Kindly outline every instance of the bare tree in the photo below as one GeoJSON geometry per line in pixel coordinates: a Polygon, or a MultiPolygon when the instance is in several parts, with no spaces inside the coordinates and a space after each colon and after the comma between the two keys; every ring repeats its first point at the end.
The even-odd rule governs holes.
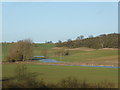
{"type": "Polygon", "coordinates": [[[85,37],[82,35],[80,35],[80,39],[83,39],[85,37]]]}
{"type": "Polygon", "coordinates": [[[62,43],[62,41],[60,40],[58,40],[58,43],[62,43]]]}
{"type": "Polygon", "coordinates": [[[76,39],[76,40],[80,40],[80,36],[79,35],[76,39]]]}
{"type": "Polygon", "coordinates": [[[89,35],[89,38],[93,38],[93,35],[89,35]]]}
{"type": "Polygon", "coordinates": [[[31,60],[33,54],[32,41],[29,39],[25,39],[27,40],[21,40],[17,42],[12,44],[11,48],[9,49],[8,56],[8,60],[11,61],[22,60],[23,61],[27,60],[31,60]]]}

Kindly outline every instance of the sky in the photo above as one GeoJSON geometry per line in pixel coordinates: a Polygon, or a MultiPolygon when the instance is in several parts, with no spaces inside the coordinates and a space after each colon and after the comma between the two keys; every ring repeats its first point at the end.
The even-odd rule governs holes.
{"type": "MultiPolygon", "coordinates": [[[[2,3],[0,1],[0,43],[2,40],[2,3]]],[[[0,51],[1,51],[1,50],[0,49],[0,51]]]]}
{"type": "Polygon", "coordinates": [[[4,2],[2,5],[2,41],[5,42],[13,42],[24,39],[30,39],[37,43],[43,43],[50,40],[54,42],[56,42],[59,40],[65,41],[69,39],[75,40],[77,36],[84,35],[82,36],[87,37],[91,35],[96,36],[101,34],[118,33],[118,3],[116,2],[4,2]]]}

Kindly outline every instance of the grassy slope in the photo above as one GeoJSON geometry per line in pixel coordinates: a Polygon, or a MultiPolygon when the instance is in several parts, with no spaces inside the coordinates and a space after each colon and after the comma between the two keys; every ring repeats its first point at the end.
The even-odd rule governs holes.
{"type": "Polygon", "coordinates": [[[5,61],[6,61],[6,59],[7,53],[11,45],[12,44],[4,44],[6,43],[2,44],[2,60],[5,61]]]}
{"type": "MultiPolygon", "coordinates": [[[[57,56],[55,56],[55,52],[60,50],[58,49],[51,49],[56,46],[54,45],[56,44],[35,44],[34,47],[34,56],[40,56],[41,54],[41,49],[46,48],[48,51],[48,58],[54,59],[67,62],[83,62],[87,63],[93,61],[91,62],[96,62],[96,61],[100,63],[106,63],[110,64],[114,63],[113,64],[117,63],[118,57],[118,51],[116,50],[96,50],[86,51],[87,48],[81,48],[81,50],[72,50],[68,51],[70,52],[70,55],[66,56],[61,56],[63,57],[57,56]]],[[[7,52],[10,46],[9,44],[4,44],[2,48],[3,49],[2,53],[3,51],[3,61],[7,60],[6,59],[7,52]]]]}
{"type": "Polygon", "coordinates": [[[117,62],[118,58],[118,51],[116,50],[96,50],[86,51],[84,50],[85,48],[82,50],[72,50],[68,51],[70,52],[70,55],[68,56],[62,56],[62,58],[61,60],[59,56],[55,56],[55,52],[60,50],[55,49],[51,49],[56,46],[53,44],[45,44],[47,45],[42,44],[42,45],[40,44],[36,46],[38,46],[39,47],[34,47],[34,55],[41,55],[40,50],[43,48],[47,48],[48,50],[48,54],[49,58],[50,58],[63,61],[70,62],[77,62],[84,61],[82,62],[86,61],[84,62],[89,61],[102,61],[100,60],[104,61],[105,60],[110,61],[108,60],[112,61],[116,60],[117,62]]]}
{"type": "MultiPolygon", "coordinates": [[[[70,51],[71,54],[68,56],[64,56],[62,57],[62,61],[68,61],[72,62],[76,61],[80,62],[78,61],[83,61],[96,60],[94,61],[103,60],[101,61],[108,60],[117,60],[117,56],[118,52],[117,50],[96,50],[92,51],[70,51]]],[[[60,60],[60,57],[54,57],[55,59],[60,60]]]]}
{"type": "MultiPolygon", "coordinates": [[[[46,49],[47,49],[49,52],[51,48],[55,47],[55,44],[37,44],[35,45],[34,46],[34,55],[36,56],[40,56],[41,55],[41,51],[39,50],[46,49]]],[[[48,54],[49,54],[49,53],[48,52],[48,54]]]]}
{"type": "MultiPolygon", "coordinates": [[[[37,77],[38,79],[43,78],[46,82],[50,82],[53,83],[58,81],[63,78],[68,77],[75,77],[81,80],[86,80],[92,83],[99,82],[105,80],[110,81],[116,83],[117,86],[118,80],[118,69],[114,68],[102,68],[92,67],[88,67],[72,66],[59,66],[43,65],[36,65],[28,64],[30,65],[26,65],[28,66],[28,70],[32,72],[43,73],[43,75],[40,75],[37,77]]],[[[15,64],[9,64],[5,65],[4,63],[3,68],[3,77],[13,76],[14,74],[14,70],[16,66],[15,64]]]]}

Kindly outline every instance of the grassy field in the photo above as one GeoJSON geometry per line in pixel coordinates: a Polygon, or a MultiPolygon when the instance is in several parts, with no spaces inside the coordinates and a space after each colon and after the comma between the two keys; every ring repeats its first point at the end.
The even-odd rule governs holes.
{"type": "MultiPolygon", "coordinates": [[[[28,71],[33,72],[35,72],[39,74],[38,77],[37,75],[38,80],[42,78],[46,81],[44,82],[55,83],[64,78],[69,77],[75,77],[79,80],[85,80],[91,83],[96,83],[106,80],[104,81],[114,82],[116,85],[117,88],[118,78],[118,69],[116,68],[106,68],[92,67],[88,67],[72,66],[60,66],[44,65],[39,65],[27,64],[28,70],[28,71]]],[[[15,72],[15,67],[16,69],[17,64],[3,64],[3,77],[10,77],[14,76],[15,72]]]]}
{"type": "Polygon", "coordinates": [[[118,60],[118,54],[117,56],[118,52],[117,50],[95,50],[93,51],[70,51],[70,55],[68,56],[62,56],[62,60],[60,57],[53,57],[54,59],[68,62],[83,62],[96,61],[98,62],[101,61],[99,62],[103,61],[101,62],[108,61],[113,61],[111,62],[115,63],[113,62],[118,60]]]}
{"type": "MultiPolygon", "coordinates": [[[[47,54],[48,58],[55,59],[60,61],[69,62],[73,62],[77,63],[81,62],[86,63],[95,63],[97,62],[98,64],[113,65],[117,65],[118,61],[117,63],[118,59],[118,50],[116,49],[97,49],[99,50],[87,48],[82,47],[77,49],[69,49],[69,55],[67,56],[60,56],[55,55],[55,53],[60,51],[62,49],[60,48],[54,48],[55,46],[55,44],[35,44],[33,49],[35,50],[33,51],[34,55],[32,56],[38,56],[42,55],[41,52],[41,50],[45,48],[46,50],[47,48],[47,54]]],[[[10,44],[3,44],[2,51],[3,57],[3,61],[4,61],[8,60],[6,58],[8,50],[10,46],[10,44]]]]}
{"type": "MultiPolygon", "coordinates": [[[[108,68],[90,67],[70,66],[61,66],[43,65],[27,64],[28,70],[28,71],[33,72],[35,72],[39,74],[38,77],[37,75],[38,80],[42,78],[47,82],[53,83],[57,82],[62,79],[68,77],[75,77],[80,80],[86,80],[91,83],[95,83],[100,82],[105,80],[107,81],[114,82],[116,85],[117,88],[118,80],[118,69],[116,68],[108,68]],[[43,74],[40,74],[41,72],[43,74]]],[[[55,44],[35,44],[33,50],[34,48],[34,55],[32,56],[38,56],[42,55],[41,52],[42,49],[47,49],[47,54],[48,58],[55,59],[61,61],[75,63],[91,63],[95,64],[112,65],[117,65],[118,57],[118,50],[116,49],[97,49],[99,50],[87,48],[83,47],[74,49],[69,49],[69,55],[67,56],[63,56],[55,55],[55,53],[60,51],[63,48],[57,48],[56,49],[55,44]]],[[[6,77],[10,77],[14,76],[15,72],[14,71],[17,65],[18,64],[3,64],[2,66],[2,70],[3,78],[6,77]]],[[[3,62],[4,61],[8,60],[6,59],[7,53],[11,45],[9,44],[3,44],[2,49],[3,62]]]]}
{"type": "MultiPolygon", "coordinates": [[[[33,50],[33,56],[40,56],[41,54],[41,50],[43,49],[47,49],[48,51],[48,55],[52,54],[50,53],[49,52],[52,47],[55,47],[55,44],[34,44],[33,47],[34,45],[33,50]]],[[[8,44],[5,43],[3,44],[2,45],[2,61],[7,61],[7,57],[6,59],[8,51],[11,45],[11,44],[6,43],[8,44]]]]}
{"type": "Polygon", "coordinates": [[[41,55],[40,50],[43,48],[47,48],[48,50],[48,56],[47,54],[48,58],[49,58],[61,61],[67,62],[82,63],[91,63],[96,64],[109,65],[113,65],[117,66],[118,64],[118,50],[116,49],[100,49],[96,50],[96,49],[85,48],[83,47],[75,49],[66,49],[69,50],[69,55],[67,56],[63,56],[55,55],[55,53],[60,51],[62,48],[53,48],[56,46],[53,44],[48,44],[44,45],[38,45],[37,49],[35,46],[34,49],[34,55],[41,55]]]}

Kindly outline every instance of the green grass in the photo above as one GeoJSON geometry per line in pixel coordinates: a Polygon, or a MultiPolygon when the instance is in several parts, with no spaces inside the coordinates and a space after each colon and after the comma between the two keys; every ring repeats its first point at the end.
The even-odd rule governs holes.
{"type": "Polygon", "coordinates": [[[2,46],[2,61],[6,61],[7,54],[9,49],[11,45],[10,43],[3,43],[2,46]]]}
{"type": "MultiPolygon", "coordinates": [[[[55,47],[55,44],[50,43],[50,44],[45,43],[47,44],[34,44],[33,51],[34,55],[32,56],[40,56],[41,54],[41,50],[43,49],[47,49],[48,51],[53,47],[55,47]]],[[[6,57],[9,49],[12,44],[10,43],[5,44],[7,43],[3,43],[2,46],[2,61],[7,61],[6,57]]]]}
{"type": "Polygon", "coordinates": [[[41,50],[43,49],[47,49],[48,51],[53,47],[55,47],[55,44],[35,44],[34,47],[34,56],[40,56],[41,54],[41,50]]]}
{"type": "MultiPolygon", "coordinates": [[[[28,64],[27,67],[28,67],[28,71],[33,72],[35,72],[39,74],[42,73],[41,75],[37,76],[38,80],[42,78],[47,82],[51,83],[55,83],[64,78],[69,77],[75,77],[79,80],[86,80],[91,83],[96,83],[104,80],[116,83],[117,86],[118,80],[118,69],[116,68],[106,68],[92,67],[88,67],[72,66],[60,66],[44,65],[38,65],[28,64]]],[[[15,72],[14,73],[15,67],[18,65],[14,64],[4,64],[3,67],[3,77],[7,77],[14,76],[15,72]]]]}
{"type": "MultiPolygon", "coordinates": [[[[71,66],[56,66],[44,65],[40,65],[28,64],[28,70],[31,72],[43,73],[44,74],[37,76],[38,80],[42,78],[47,82],[53,83],[57,82],[62,79],[68,77],[75,77],[81,80],[85,80],[84,79],[92,83],[97,82],[101,82],[99,81],[107,80],[116,83],[117,86],[118,80],[118,69],[112,68],[105,68],[93,67],[89,67],[71,66]]],[[[59,51],[59,49],[51,49],[56,46],[54,45],[56,44],[35,44],[34,47],[34,55],[32,56],[40,56],[41,54],[41,50],[45,48],[46,49],[48,50],[48,58],[54,59],[66,62],[83,62],[87,63],[88,62],[95,61],[96,63],[101,62],[104,64],[106,61],[110,61],[114,62],[118,60],[118,51],[116,50],[95,50],[87,51],[83,49],[81,50],[71,50],[69,51],[70,55],[66,56],[62,56],[62,58],[58,57],[60,56],[55,56],[55,52],[59,51]]],[[[10,77],[15,75],[14,70],[17,65],[13,64],[3,64],[2,70],[3,72],[3,77],[10,77]]],[[[6,59],[7,53],[10,47],[10,44],[3,44],[2,47],[2,51],[3,61],[7,60],[6,59]]],[[[108,62],[107,62],[108,64],[110,63],[108,62]]]]}
{"type": "MultiPolygon", "coordinates": [[[[116,50],[96,50],[92,51],[71,51],[71,54],[68,56],[62,56],[62,61],[74,62],[77,61],[77,62],[81,61],[92,60],[97,60],[95,61],[99,60],[103,60],[109,58],[107,59],[111,59],[108,57],[115,57],[113,58],[117,59],[118,51],[116,50]],[[105,57],[104,58],[104,59],[101,58],[105,57]]],[[[55,59],[60,60],[60,57],[54,57],[55,59]]]]}
{"type": "MultiPolygon", "coordinates": [[[[34,44],[33,53],[34,51],[33,55],[34,54],[33,56],[40,56],[42,55],[41,52],[42,49],[47,49],[47,54],[48,58],[55,59],[60,61],[69,62],[73,62],[78,63],[76,62],[90,63],[91,61],[95,63],[97,63],[95,62],[102,64],[100,63],[105,64],[110,64],[110,65],[112,64],[117,65],[116,63],[118,60],[118,51],[116,50],[98,50],[100,49],[96,50],[86,51],[87,50],[90,48],[81,48],[81,50],[69,50],[70,55],[66,56],[62,56],[62,57],[54,55],[56,54],[54,53],[59,51],[59,49],[51,49],[56,46],[54,45],[56,44],[34,44]]],[[[3,61],[4,61],[8,60],[6,58],[8,50],[9,50],[10,44],[3,44],[2,51],[3,57],[3,61]]]]}

